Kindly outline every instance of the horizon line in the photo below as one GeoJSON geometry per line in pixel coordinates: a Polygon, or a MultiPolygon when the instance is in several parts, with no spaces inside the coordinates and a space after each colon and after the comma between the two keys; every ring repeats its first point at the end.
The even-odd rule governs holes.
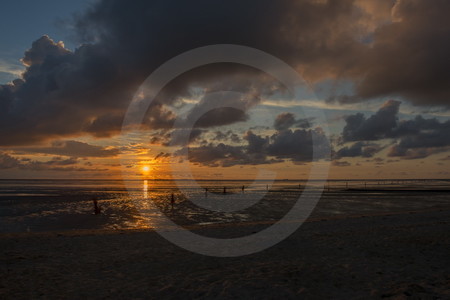
{"type": "MultiPolygon", "coordinates": [[[[301,182],[310,181],[418,181],[435,180],[450,181],[450,178],[383,178],[375,178],[367,179],[369,178],[355,179],[350,178],[338,179],[288,179],[290,178],[282,179],[232,179],[228,178],[218,179],[212,179],[202,178],[200,179],[195,179],[195,181],[279,181],[303,181],[301,182]]],[[[2,180],[25,180],[48,181],[52,180],[55,181],[66,181],[70,180],[83,181],[141,181],[145,180],[152,181],[191,181],[191,179],[179,178],[168,179],[148,178],[134,179],[112,178],[0,178],[0,182],[2,180]]]]}

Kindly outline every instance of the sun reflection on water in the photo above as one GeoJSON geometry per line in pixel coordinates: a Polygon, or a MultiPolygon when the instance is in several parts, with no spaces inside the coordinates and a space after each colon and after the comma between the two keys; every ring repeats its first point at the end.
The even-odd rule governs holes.
{"type": "Polygon", "coordinates": [[[144,180],[143,183],[143,195],[144,199],[148,199],[148,180],[144,180]]]}

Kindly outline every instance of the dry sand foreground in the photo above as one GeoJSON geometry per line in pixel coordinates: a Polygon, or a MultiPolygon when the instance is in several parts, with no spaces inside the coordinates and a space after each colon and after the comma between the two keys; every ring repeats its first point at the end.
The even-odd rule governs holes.
{"type": "MultiPolygon", "coordinates": [[[[103,233],[18,235],[3,235],[0,239],[2,252],[1,263],[0,299],[52,298],[57,299],[101,298],[172,299],[201,298],[276,299],[289,298],[324,299],[450,299],[450,210],[396,215],[363,217],[304,223],[296,233],[276,246],[260,253],[238,258],[214,258],[191,253],[172,245],[154,232],[103,233]]],[[[236,230],[257,230],[259,225],[202,229],[205,234],[220,231],[221,236],[236,230]]]]}

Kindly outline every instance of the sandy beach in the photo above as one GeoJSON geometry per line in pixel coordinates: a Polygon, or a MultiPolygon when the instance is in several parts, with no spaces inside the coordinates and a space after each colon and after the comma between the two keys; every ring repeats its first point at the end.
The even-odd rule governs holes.
{"type": "MultiPolygon", "coordinates": [[[[328,299],[450,299],[450,210],[445,210],[426,211],[306,221],[292,236],[275,246],[259,253],[237,258],[220,258],[203,256],[189,252],[171,244],[153,231],[81,231],[28,234],[3,234],[0,238],[2,253],[0,295],[1,299],[29,299],[34,298],[67,299],[91,298],[172,299],[200,298],[265,299],[285,298],[328,299]]],[[[230,236],[258,231],[264,225],[258,224],[241,224],[241,226],[202,226],[195,230],[202,234],[212,236],[230,236]]]]}

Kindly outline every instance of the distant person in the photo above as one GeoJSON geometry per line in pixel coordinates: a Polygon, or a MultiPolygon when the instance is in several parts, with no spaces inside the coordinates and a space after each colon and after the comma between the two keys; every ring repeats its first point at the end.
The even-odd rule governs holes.
{"type": "Polygon", "coordinates": [[[97,197],[94,197],[93,200],[94,209],[94,213],[97,215],[98,214],[100,214],[102,209],[101,208],[98,204],[98,200],[97,197]]]}
{"type": "Polygon", "coordinates": [[[242,188],[242,192],[243,194],[245,190],[245,186],[243,184],[242,188]]]}
{"type": "Polygon", "coordinates": [[[172,193],[171,196],[171,209],[173,210],[174,209],[175,199],[174,193],[172,193]]]}

